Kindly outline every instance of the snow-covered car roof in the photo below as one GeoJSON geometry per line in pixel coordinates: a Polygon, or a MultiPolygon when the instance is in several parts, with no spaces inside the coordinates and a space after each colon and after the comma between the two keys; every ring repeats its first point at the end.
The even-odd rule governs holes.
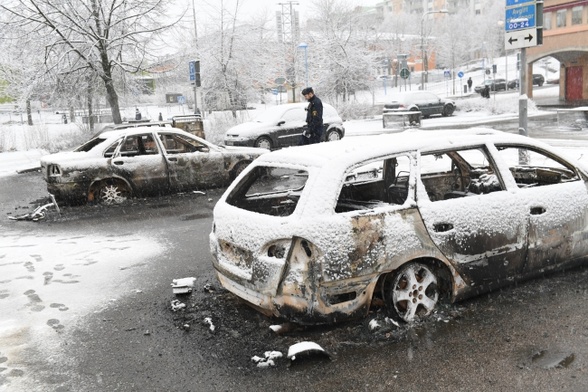
{"type": "Polygon", "coordinates": [[[426,131],[419,130],[390,134],[349,138],[330,143],[322,143],[302,147],[290,148],[272,152],[258,158],[258,165],[271,162],[309,166],[323,166],[335,161],[337,166],[347,166],[364,158],[376,157],[380,155],[386,155],[418,150],[423,151],[438,150],[458,145],[465,146],[489,142],[512,143],[523,142],[541,147],[546,147],[544,143],[522,136],[494,130],[487,128],[475,128],[466,130],[426,131]]]}

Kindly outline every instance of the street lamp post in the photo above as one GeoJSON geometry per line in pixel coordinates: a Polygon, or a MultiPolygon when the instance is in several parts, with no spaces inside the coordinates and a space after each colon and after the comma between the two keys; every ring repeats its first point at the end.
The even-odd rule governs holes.
{"type": "Polygon", "coordinates": [[[426,16],[430,14],[441,13],[449,13],[445,8],[441,10],[433,11],[428,11],[424,13],[421,19],[421,39],[422,61],[421,84],[421,89],[424,90],[425,88],[425,75],[428,71],[428,62],[426,58],[425,42],[424,37],[424,21],[426,16]]]}
{"type": "Polygon", "coordinates": [[[307,52],[308,44],[306,43],[300,43],[298,46],[298,48],[302,48],[304,49],[305,69],[305,81],[306,85],[304,86],[308,87],[309,86],[308,81],[308,61],[307,52]]]}

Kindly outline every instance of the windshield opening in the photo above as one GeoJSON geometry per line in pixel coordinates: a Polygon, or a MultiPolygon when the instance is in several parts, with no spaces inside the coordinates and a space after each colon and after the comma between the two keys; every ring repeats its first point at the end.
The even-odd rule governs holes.
{"type": "Polygon", "coordinates": [[[291,168],[258,166],[252,170],[247,174],[227,197],[227,203],[236,207],[250,211],[273,216],[290,216],[294,211],[307,180],[308,176],[308,171],[291,168]]]}

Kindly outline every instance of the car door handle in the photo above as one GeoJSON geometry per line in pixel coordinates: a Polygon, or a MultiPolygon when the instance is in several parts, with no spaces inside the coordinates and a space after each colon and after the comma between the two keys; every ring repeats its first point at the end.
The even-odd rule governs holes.
{"type": "Polygon", "coordinates": [[[449,231],[453,229],[453,225],[449,223],[435,223],[433,226],[434,231],[437,232],[445,232],[449,231]]]}
{"type": "Polygon", "coordinates": [[[546,211],[547,210],[543,207],[537,206],[539,207],[532,207],[530,210],[531,215],[541,215],[545,213],[546,211]]]}
{"type": "Polygon", "coordinates": [[[176,162],[179,160],[175,157],[169,157],[168,160],[171,161],[176,162]]]}
{"type": "Polygon", "coordinates": [[[118,165],[123,165],[124,163],[124,161],[113,161],[113,164],[118,165]]]}

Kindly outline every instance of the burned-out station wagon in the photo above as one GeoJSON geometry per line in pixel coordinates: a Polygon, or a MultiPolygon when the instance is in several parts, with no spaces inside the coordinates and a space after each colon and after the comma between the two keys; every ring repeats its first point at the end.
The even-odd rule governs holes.
{"type": "Polygon", "coordinates": [[[227,190],[215,207],[210,243],[214,267],[221,285],[265,314],[305,323],[329,323],[366,315],[374,298],[383,299],[392,317],[409,322],[430,315],[441,300],[455,301],[552,270],[584,262],[588,254],[588,173],[571,159],[562,157],[546,144],[526,137],[485,129],[450,131],[416,131],[397,134],[356,138],[273,152],[262,156],[249,166],[227,190]]]}

